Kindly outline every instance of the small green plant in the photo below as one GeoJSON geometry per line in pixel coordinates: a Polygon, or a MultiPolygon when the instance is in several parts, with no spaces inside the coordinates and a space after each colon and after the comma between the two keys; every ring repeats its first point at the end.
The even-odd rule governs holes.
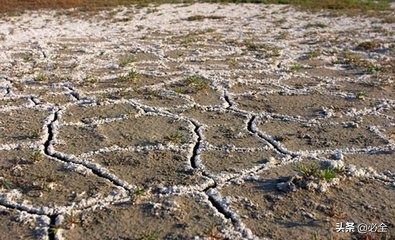
{"type": "Polygon", "coordinates": [[[144,188],[136,188],[134,191],[134,196],[144,196],[145,194],[146,193],[144,188]]]}
{"type": "Polygon", "coordinates": [[[2,177],[0,177],[0,186],[4,188],[9,190],[13,188],[13,184],[9,181],[6,179],[2,177]]]}
{"type": "Polygon", "coordinates": [[[37,129],[33,130],[32,131],[30,135],[30,138],[35,139],[39,138],[40,134],[39,130],[35,130],[37,129]]]}
{"type": "Polygon", "coordinates": [[[366,93],[363,91],[361,91],[356,94],[356,98],[360,100],[364,100],[366,96],[366,93]]]}
{"type": "Polygon", "coordinates": [[[291,66],[290,70],[294,72],[300,71],[302,68],[302,66],[298,64],[294,64],[296,65],[291,66]]]}
{"type": "Polygon", "coordinates": [[[319,22],[315,23],[310,23],[305,26],[305,28],[324,28],[328,27],[326,24],[319,22]]]}
{"type": "Polygon", "coordinates": [[[155,99],[160,96],[160,94],[158,90],[149,88],[145,88],[144,91],[140,92],[143,94],[144,98],[149,99],[155,99]]]}
{"type": "Polygon", "coordinates": [[[134,61],[134,58],[130,56],[125,56],[127,57],[122,57],[119,62],[119,65],[122,67],[124,67],[128,65],[134,61]]]}
{"type": "Polygon", "coordinates": [[[321,51],[316,50],[312,50],[314,51],[311,51],[307,54],[309,59],[313,59],[319,57],[321,53],[319,52],[321,51]]]}
{"type": "Polygon", "coordinates": [[[47,81],[49,79],[47,75],[41,73],[37,75],[34,79],[35,81],[40,82],[47,81]]]}
{"type": "Polygon", "coordinates": [[[183,142],[184,141],[184,137],[185,137],[183,133],[178,131],[175,132],[171,134],[172,135],[166,137],[166,140],[175,144],[179,144],[183,142]]]}
{"type": "Polygon", "coordinates": [[[60,232],[58,231],[62,228],[61,227],[60,225],[50,225],[49,230],[48,230],[50,235],[55,236],[60,232]]]}
{"type": "Polygon", "coordinates": [[[335,178],[337,178],[336,177],[338,173],[337,169],[331,167],[321,168],[316,164],[314,163],[308,164],[304,164],[299,162],[295,164],[294,169],[296,171],[304,178],[311,179],[313,178],[326,181],[329,181],[335,178]]]}
{"type": "Polygon", "coordinates": [[[26,62],[31,62],[33,60],[33,56],[30,54],[24,54],[23,57],[23,61],[26,62]]]}
{"type": "Polygon", "coordinates": [[[177,86],[174,91],[178,94],[183,94],[184,92],[182,87],[178,86],[177,86]]]}
{"type": "Polygon", "coordinates": [[[366,71],[370,74],[373,74],[377,73],[380,69],[379,67],[373,64],[369,64],[367,67],[366,71]]]}
{"type": "Polygon", "coordinates": [[[83,84],[87,86],[94,86],[98,81],[96,77],[92,75],[87,75],[87,76],[83,78],[83,84]]]}
{"type": "Polygon", "coordinates": [[[363,42],[359,44],[356,48],[358,50],[370,50],[370,51],[374,50],[378,47],[378,43],[374,41],[366,41],[368,42],[363,42]]]}
{"type": "Polygon", "coordinates": [[[239,65],[238,61],[236,60],[238,59],[232,58],[230,59],[228,59],[227,62],[229,67],[232,68],[237,68],[239,65]]]}
{"type": "Polygon", "coordinates": [[[201,21],[205,19],[214,19],[214,20],[226,18],[223,16],[218,16],[212,15],[212,16],[196,15],[192,15],[194,16],[187,17],[186,20],[189,21],[201,21]]]}
{"type": "Polygon", "coordinates": [[[137,204],[141,201],[142,197],[146,194],[146,190],[143,188],[139,188],[137,187],[133,192],[133,194],[130,199],[131,199],[132,204],[137,204]]]}
{"type": "Polygon", "coordinates": [[[43,156],[41,152],[42,151],[37,150],[35,151],[31,154],[30,159],[33,163],[39,162],[43,160],[43,156]]]}
{"type": "Polygon", "coordinates": [[[139,76],[139,73],[134,69],[131,70],[125,75],[120,76],[119,79],[124,82],[129,82],[136,83],[137,80],[139,76]]]}
{"type": "Polygon", "coordinates": [[[142,236],[137,239],[141,240],[159,240],[160,238],[159,239],[159,234],[157,232],[153,232],[149,231],[144,233],[141,235],[142,236]]]}
{"type": "Polygon", "coordinates": [[[303,176],[301,177],[307,178],[311,178],[317,176],[320,169],[319,166],[314,163],[308,164],[304,164],[300,162],[299,162],[295,164],[294,169],[297,172],[303,176]]]}
{"type": "Polygon", "coordinates": [[[318,178],[325,181],[329,181],[335,178],[336,178],[336,170],[332,168],[324,168],[326,169],[321,169],[319,172],[318,178]]]}
{"type": "Polygon", "coordinates": [[[202,77],[197,75],[192,75],[194,76],[189,76],[184,82],[187,87],[191,88],[191,90],[195,93],[203,90],[207,90],[209,88],[209,84],[207,80],[206,79],[202,77]]]}

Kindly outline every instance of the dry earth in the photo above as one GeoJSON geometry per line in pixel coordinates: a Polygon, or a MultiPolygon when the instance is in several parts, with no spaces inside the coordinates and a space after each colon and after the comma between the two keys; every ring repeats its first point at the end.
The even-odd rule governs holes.
{"type": "Polygon", "coordinates": [[[95,13],[68,10],[26,12],[18,16],[3,16],[0,21],[0,199],[1,239],[335,239],[395,239],[395,145],[394,25],[379,18],[355,16],[351,17],[335,15],[328,12],[308,13],[283,5],[192,4],[121,8],[95,13]],[[325,164],[342,170],[335,178],[317,181],[313,188],[296,186],[289,178],[296,175],[295,162],[325,164]],[[386,224],[387,233],[336,233],[336,223],[386,224]]]}

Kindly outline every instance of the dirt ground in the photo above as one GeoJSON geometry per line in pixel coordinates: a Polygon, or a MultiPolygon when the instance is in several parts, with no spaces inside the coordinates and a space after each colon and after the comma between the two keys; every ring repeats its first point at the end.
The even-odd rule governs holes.
{"type": "MultiPolygon", "coordinates": [[[[395,239],[395,52],[394,23],[379,17],[337,15],[326,11],[312,13],[300,11],[288,5],[222,4],[195,3],[152,5],[145,7],[121,7],[99,12],[83,12],[75,10],[27,11],[16,16],[1,16],[0,21],[0,232],[0,239],[238,239],[395,239]]],[[[388,11],[386,15],[393,16],[395,11],[388,11]]]]}

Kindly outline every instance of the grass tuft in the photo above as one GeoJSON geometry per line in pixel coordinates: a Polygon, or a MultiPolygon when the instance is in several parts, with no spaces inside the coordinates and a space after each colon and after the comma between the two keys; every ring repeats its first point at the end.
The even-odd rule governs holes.
{"type": "Polygon", "coordinates": [[[327,182],[337,177],[338,171],[334,168],[328,167],[330,168],[320,168],[317,164],[313,163],[309,164],[304,164],[299,162],[295,164],[294,169],[294,170],[300,174],[303,178],[310,179],[314,178],[322,180],[327,181],[327,182]]]}
{"type": "Polygon", "coordinates": [[[119,79],[124,82],[129,82],[136,83],[137,80],[139,76],[139,73],[134,69],[131,70],[125,75],[120,76],[119,79]]]}

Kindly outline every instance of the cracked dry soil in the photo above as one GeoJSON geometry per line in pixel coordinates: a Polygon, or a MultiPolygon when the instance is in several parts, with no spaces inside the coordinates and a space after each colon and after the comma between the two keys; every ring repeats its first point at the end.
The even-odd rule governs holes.
{"type": "Polygon", "coordinates": [[[0,199],[1,239],[328,239],[395,239],[395,172],[394,25],[379,18],[362,16],[333,16],[328,12],[306,13],[285,5],[223,4],[165,5],[140,8],[131,6],[93,13],[71,10],[35,11],[0,18],[0,199]],[[296,174],[295,162],[343,166],[344,173],[323,192],[302,188],[287,192],[281,191],[277,186],[296,174]],[[375,224],[384,223],[388,228],[386,233],[338,233],[335,226],[340,222],[375,224]]]}

